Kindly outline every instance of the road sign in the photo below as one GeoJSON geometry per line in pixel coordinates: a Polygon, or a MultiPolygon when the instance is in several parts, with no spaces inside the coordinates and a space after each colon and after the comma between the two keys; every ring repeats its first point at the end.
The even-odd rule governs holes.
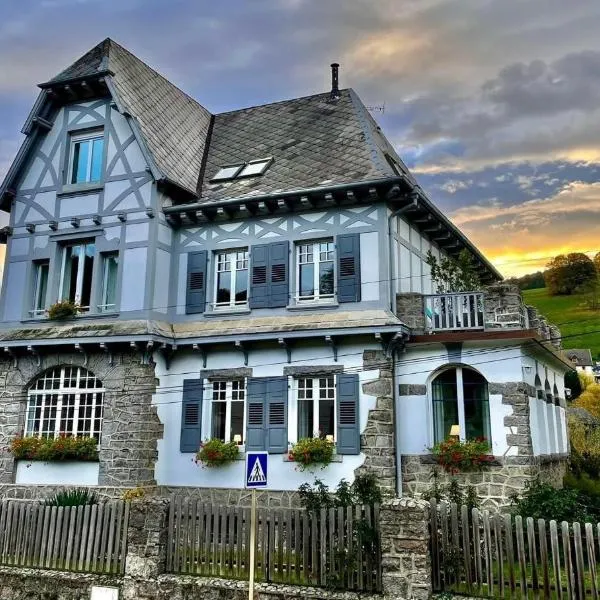
{"type": "Polygon", "coordinates": [[[246,457],[246,488],[253,488],[266,487],[268,479],[268,452],[247,452],[246,457]]]}

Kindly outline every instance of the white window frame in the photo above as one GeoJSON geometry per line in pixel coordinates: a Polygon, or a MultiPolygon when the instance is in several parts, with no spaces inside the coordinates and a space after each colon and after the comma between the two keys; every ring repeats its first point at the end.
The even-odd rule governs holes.
{"type": "Polygon", "coordinates": [[[117,307],[116,300],[116,296],[118,281],[115,281],[115,303],[107,304],[108,286],[107,287],[108,278],[108,272],[109,258],[117,256],[117,271],[118,267],[119,251],[114,252],[109,252],[101,253],[102,267],[101,296],[101,302],[98,306],[98,310],[103,313],[108,312],[115,312],[117,307]]]}
{"type": "Polygon", "coordinates": [[[295,256],[296,302],[301,304],[312,303],[334,302],[336,297],[336,290],[335,286],[336,278],[336,247],[333,238],[322,238],[322,239],[302,241],[296,242],[295,256]],[[319,289],[319,282],[320,264],[326,262],[332,262],[333,268],[333,293],[329,294],[320,294],[319,289]],[[315,292],[313,296],[301,296],[300,266],[304,264],[313,264],[313,284],[315,292]],[[332,258],[321,259],[321,255],[320,244],[331,244],[331,250],[326,250],[324,254],[331,254],[332,258]],[[312,253],[313,261],[302,261],[303,257],[306,257],[312,253]],[[303,248],[307,248],[312,246],[310,251],[303,251],[303,248]]]}
{"type": "MultiPolygon", "coordinates": [[[[87,141],[92,142],[97,139],[102,139],[104,142],[104,130],[100,129],[79,134],[71,134],[70,138],[69,163],[67,183],[70,185],[81,185],[93,183],[99,183],[102,179],[102,173],[99,181],[91,181],[92,163],[93,152],[89,151],[86,169],[86,176],[84,181],[72,183],[74,171],[75,145],[80,142],[87,141]]],[[[102,156],[102,167],[104,162],[102,156]]]]}
{"type": "MultiPolygon", "coordinates": [[[[79,434],[80,426],[79,411],[81,404],[81,395],[93,394],[92,413],[89,432],[85,432],[85,437],[93,437],[97,434],[100,443],[102,431],[105,387],[81,387],[82,375],[87,375],[87,379],[98,380],[93,374],[80,367],[70,366],[51,368],[38,378],[28,390],[25,429],[25,435],[31,435],[39,438],[44,437],[58,438],[61,433],[74,436],[79,434]],[[61,432],[61,426],[64,396],[74,395],[73,420],[71,431],[61,432]],[[53,396],[57,396],[54,430],[51,435],[43,436],[42,426],[48,415],[47,411],[52,408],[53,396]],[[67,387],[65,383],[67,369],[76,371],[76,387],[67,387]],[[31,403],[41,396],[40,414],[38,431],[34,434],[35,412],[38,403],[31,403]],[[100,427],[96,431],[95,424],[95,413],[99,403],[101,408],[100,427]],[[60,371],[58,388],[52,387],[52,382],[56,380],[50,376],[57,371],[60,371]],[[50,386],[39,389],[35,387],[40,379],[50,386]]],[[[68,406],[66,404],[63,409],[67,410],[68,406]]]]}
{"type": "MultiPolygon", "coordinates": [[[[75,304],[80,305],[83,285],[83,280],[85,269],[85,260],[80,259],[85,256],[85,247],[88,245],[95,245],[95,240],[71,244],[65,244],[61,249],[62,254],[59,287],[59,300],[68,300],[63,295],[66,267],[66,260],[67,248],[72,247],[80,247],[82,253],[78,262],[77,266],[76,283],[75,298],[74,300],[75,304]]],[[[86,311],[90,309],[90,306],[80,306],[80,309],[86,311]]],[[[95,248],[94,257],[94,263],[98,254],[95,248]]],[[[90,304],[92,301],[92,291],[90,291],[90,304]]],[[[92,266],[92,278],[93,276],[93,264],[92,266]]]]}
{"type": "Polygon", "coordinates": [[[214,285],[213,306],[215,310],[225,310],[233,308],[243,308],[248,306],[250,290],[249,255],[249,250],[247,247],[220,251],[217,251],[214,256],[214,285]],[[223,272],[231,272],[231,294],[229,302],[217,303],[218,289],[218,275],[223,272]],[[247,275],[247,295],[245,301],[235,301],[235,294],[237,275],[239,271],[246,271],[247,275]],[[220,268],[228,264],[230,265],[230,269],[220,268]]]}
{"type": "Polygon", "coordinates": [[[293,380],[293,392],[289,407],[288,433],[289,441],[292,445],[298,441],[298,425],[299,403],[307,401],[299,399],[300,380],[311,380],[313,383],[313,426],[312,437],[316,437],[319,430],[319,411],[320,391],[319,380],[325,378],[333,378],[333,384],[332,388],[334,391],[333,399],[334,405],[334,437],[333,442],[337,441],[338,426],[337,413],[338,396],[337,389],[337,378],[335,374],[331,373],[318,376],[295,377],[293,380]]]}
{"type": "Polygon", "coordinates": [[[209,424],[210,438],[214,437],[213,426],[213,405],[217,403],[221,404],[225,404],[226,409],[225,420],[225,443],[235,441],[230,439],[231,435],[231,421],[232,403],[243,403],[243,443],[239,445],[240,449],[245,448],[246,440],[246,422],[247,400],[247,391],[246,378],[243,379],[235,379],[227,380],[223,379],[213,380],[209,381],[211,398],[210,399],[210,415],[209,424]],[[215,385],[220,385],[225,383],[225,400],[215,400],[215,385]],[[243,400],[233,400],[234,388],[234,383],[238,385],[241,384],[241,389],[243,396],[243,400]]]}
{"type": "MultiPolygon", "coordinates": [[[[40,279],[41,270],[45,267],[48,271],[46,284],[48,287],[49,279],[49,260],[36,262],[34,264],[34,282],[32,299],[33,301],[31,310],[29,311],[31,316],[36,317],[40,317],[44,315],[46,311],[46,298],[41,298],[40,279]],[[41,306],[41,308],[37,307],[41,306]]],[[[47,289],[46,291],[46,297],[47,295],[47,289]]]]}

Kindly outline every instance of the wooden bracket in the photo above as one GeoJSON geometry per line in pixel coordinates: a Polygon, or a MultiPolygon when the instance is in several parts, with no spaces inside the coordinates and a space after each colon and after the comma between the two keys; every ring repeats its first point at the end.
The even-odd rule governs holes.
{"type": "Polygon", "coordinates": [[[193,351],[199,353],[202,361],[203,367],[204,368],[206,368],[207,362],[207,352],[205,348],[201,345],[197,344],[193,344],[192,347],[193,351]]]}
{"type": "Polygon", "coordinates": [[[16,353],[9,347],[4,346],[4,353],[12,359],[14,368],[17,368],[18,364],[18,359],[16,353]]]}
{"type": "Polygon", "coordinates": [[[287,360],[288,364],[291,363],[292,353],[292,348],[290,342],[284,338],[278,338],[278,344],[280,347],[285,349],[287,354],[287,360]]]}
{"type": "Polygon", "coordinates": [[[38,367],[41,367],[41,356],[38,350],[32,345],[28,345],[26,350],[36,358],[36,362],[38,367]]]}
{"type": "Polygon", "coordinates": [[[337,343],[336,339],[332,336],[325,336],[325,344],[331,346],[333,353],[334,361],[337,362],[338,358],[338,350],[337,343]]]}
{"type": "Polygon", "coordinates": [[[83,346],[82,346],[78,343],[74,343],[74,347],[76,351],[81,353],[82,354],[84,359],[83,364],[84,367],[87,367],[88,361],[88,355],[86,351],[83,346]]]}
{"type": "Polygon", "coordinates": [[[244,356],[244,366],[248,366],[248,349],[246,345],[243,342],[239,341],[235,341],[234,344],[236,349],[242,352],[244,356]]]}
{"type": "Polygon", "coordinates": [[[114,356],[112,350],[111,350],[109,345],[105,343],[100,343],[100,349],[105,352],[108,356],[109,366],[114,366],[114,356]]]}
{"type": "Polygon", "coordinates": [[[166,370],[170,369],[172,359],[176,352],[177,348],[175,344],[169,344],[163,343],[159,350],[165,361],[166,370]]]}

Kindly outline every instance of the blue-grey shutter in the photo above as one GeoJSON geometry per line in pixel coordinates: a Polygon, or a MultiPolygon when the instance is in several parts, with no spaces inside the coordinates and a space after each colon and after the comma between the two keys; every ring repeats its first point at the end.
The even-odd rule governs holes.
{"type": "Polygon", "coordinates": [[[287,377],[272,377],[267,379],[267,450],[272,453],[286,453],[288,446],[287,417],[288,393],[288,381],[287,377]]]}
{"type": "Polygon", "coordinates": [[[247,378],[247,385],[246,416],[246,451],[257,451],[265,449],[265,405],[267,393],[267,388],[266,379],[262,378],[247,378]]]}
{"type": "Polygon", "coordinates": [[[250,281],[250,289],[249,304],[250,308],[269,308],[270,287],[269,266],[269,244],[251,246],[250,259],[251,272],[250,281]]]}
{"type": "Polygon", "coordinates": [[[187,273],[186,294],[186,314],[202,313],[205,311],[207,278],[207,251],[201,251],[188,253],[187,273]]]}
{"type": "Polygon", "coordinates": [[[345,234],[337,236],[336,241],[337,263],[337,298],[340,303],[361,301],[360,254],[360,234],[345,234]]]}
{"type": "Polygon", "coordinates": [[[359,378],[358,374],[339,374],[337,377],[337,454],[344,454],[355,455],[360,453],[359,409],[359,378]]]}
{"type": "Polygon", "coordinates": [[[270,268],[269,308],[284,307],[288,305],[289,289],[289,241],[273,243],[269,245],[270,268]]]}
{"type": "Polygon", "coordinates": [[[186,379],[183,383],[180,446],[180,452],[197,452],[199,449],[201,438],[202,406],[203,392],[203,379],[186,379]]]}

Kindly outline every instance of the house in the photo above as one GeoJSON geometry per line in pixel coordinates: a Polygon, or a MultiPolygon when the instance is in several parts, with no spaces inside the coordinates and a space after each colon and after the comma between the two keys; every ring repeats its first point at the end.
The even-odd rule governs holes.
{"type": "Polygon", "coordinates": [[[214,437],[238,443],[242,451],[269,451],[269,494],[286,503],[300,484],[318,477],[332,486],[367,468],[376,473],[382,485],[397,494],[422,492],[430,483],[432,464],[429,447],[454,431],[463,438],[487,437],[497,460],[478,484],[481,493],[499,502],[538,474],[558,481],[567,453],[563,375],[570,368],[559,352],[561,334],[523,303],[517,289],[501,282],[501,274],[426,196],[353,89],[338,89],[338,66],[334,64],[330,92],[214,115],[115,42],[108,38],[40,87],[40,93],[22,130],[26,137],[0,189],[0,208],[10,212],[1,300],[0,441],[4,447],[16,436],[94,435],[99,445],[99,461],[63,464],[17,461],[7,452],[0,457],[0,491],[7,495],[33,494],[31,485],[87,484],[116,495],[122,487],[153,486],[166,491],[182,486],[234,500],[244,493],[244,461],[216,469],[202,469],[193,461],[201,441],[214,437]],[[425,258],[429,251],[436,257],[453,256],[465,248],[473,257],[483,288],[469,293],[437,295],[425,258]],[[291,443],[318,434],[331,436],[338,448],[332,464],[322,471],[302,473],[287,455],[291,443]],[[74,301],[81,309],[72,320],[49,320],[48,308],[60,300],[74,301]]]}
{"type": "Polygon", "coordinates": [[[564,351],[568,361],[569,359],[578,373],[583,373],[593,377],[597,383],[600,379],[600,375],[597,367],[594,363],[590,349],[569,349],[564,351]]]}

